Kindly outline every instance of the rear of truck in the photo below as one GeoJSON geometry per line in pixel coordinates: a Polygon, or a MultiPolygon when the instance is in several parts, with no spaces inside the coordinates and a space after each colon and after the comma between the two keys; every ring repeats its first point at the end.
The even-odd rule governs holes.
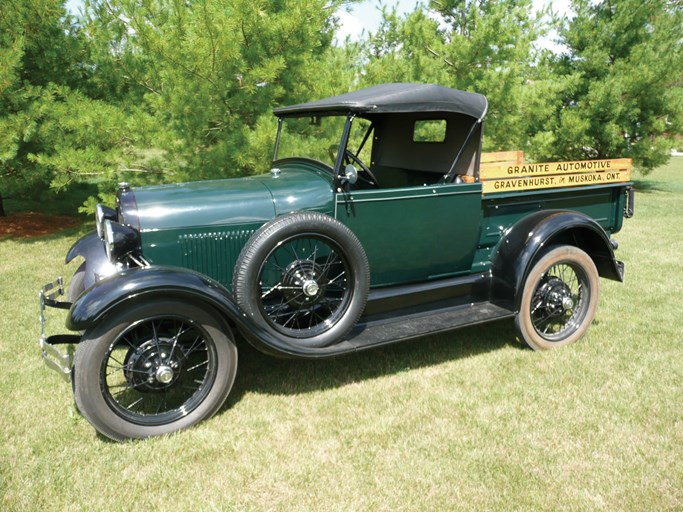
{"type": "Polygon", "coordinates": [[[482,154],[479,177],[482,184],[482,227],[473,270],[487,272],[491,277],[491,302],[516,312],[515,323],[521,339],[532,348],[542,351],[575,342],[585,334],[597,309],[600,277],[621,282],[624,278],[624,264],[616,258],[617,241],[612,236],[622,228],[624,219],[634,214],[634,192],[631,180],[631,159],[622,159],[524,164],[522,152],[482,154]]]}
{"type": "Polygon", "coordinates": [[[579,212],[596,222],[610,239],[614,250],[618,245],[612,236],[621,230],[624,219],[634,215],[634,190],[631,178],[631,159],[621,159],[524,164],[524,154],[520,150],[507,152],[483,153],[480,168],[480,179],[482,183],[482,201],[483,223],[475,265],[485,266],[507,233],[524,218],[537,212],[579,212]]]}

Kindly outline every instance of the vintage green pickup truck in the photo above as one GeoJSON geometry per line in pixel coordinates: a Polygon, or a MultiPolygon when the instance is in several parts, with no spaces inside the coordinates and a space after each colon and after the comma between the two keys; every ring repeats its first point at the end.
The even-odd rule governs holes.
{"type": "Polygon", "coordinates": [[[481,146],[487,103],[485,96],[427,84],[384,84],[313,102],[275,109],[278,124],[272,168],[260,176],[136,188],[119,183],[116,208],[97,206],[97,230],[75,243],[65,260],[83,259],[67,289],[60,278],[41,290],[41,350],[46,363],[72,381],[77,407],[99,432],[115,440],[155,436],[188,427],[215,413],[228,396],[237,370],[236,336],[240,335],[260,350],[275,356],[310,358],[330,357],[469,325],[507,318],[515,321],[521,340],[534,349],[548,349],[573,343],[588,330],[598,303],[599,276],[622,282],[625,266],[613,256],[618,243],[611,237],[634,212],[630,159],[525,164],[520,152],[481,154],[481,146]],[[66,326],[73,333],[46,337],[45,307],[68,308],[66,326]]]}

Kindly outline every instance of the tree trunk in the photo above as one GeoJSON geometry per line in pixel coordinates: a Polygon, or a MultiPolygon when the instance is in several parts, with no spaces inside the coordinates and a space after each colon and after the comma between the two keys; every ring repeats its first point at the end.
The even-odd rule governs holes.
{"type": "Polygon", "coordinates": [[[0,195],[0,217],[4,217],[6,216],[3,205],[3,200],[1,192],[0,195]]]}

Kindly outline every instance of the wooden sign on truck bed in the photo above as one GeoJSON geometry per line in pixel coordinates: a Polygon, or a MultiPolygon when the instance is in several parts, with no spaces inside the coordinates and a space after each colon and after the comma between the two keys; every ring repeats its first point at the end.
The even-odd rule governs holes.
{"type": "Polygon", "coordinates": [[[487,194],[514,191],[521,191],[561,187],[569,187],[585,185],[595,185],[626,182],[630,181],[632,162],[629,158],[600,160],[543,163],[523,163],[523,152],[518,151],[510,152],[488,153],[482,154],[482,163],[480,167],[480,176],[483,186],[483,193],[487,194]]]}

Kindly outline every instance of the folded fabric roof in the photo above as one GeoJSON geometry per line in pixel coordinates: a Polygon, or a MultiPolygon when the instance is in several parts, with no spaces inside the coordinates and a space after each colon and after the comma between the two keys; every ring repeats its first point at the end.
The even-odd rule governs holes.
{"type": "Polygon", "coordinates": [[[391,83],[373,86],[344,94],[307,103],[274,109],[274,115],[281,117],[294,117],[312,115],[328,115],[352,113],[365,114],[423,112],[444,112],[464,114],[482,120],[487,110],[487,98],[481,94],[466,92],[432,84],[406,83],[391,83]]]}

